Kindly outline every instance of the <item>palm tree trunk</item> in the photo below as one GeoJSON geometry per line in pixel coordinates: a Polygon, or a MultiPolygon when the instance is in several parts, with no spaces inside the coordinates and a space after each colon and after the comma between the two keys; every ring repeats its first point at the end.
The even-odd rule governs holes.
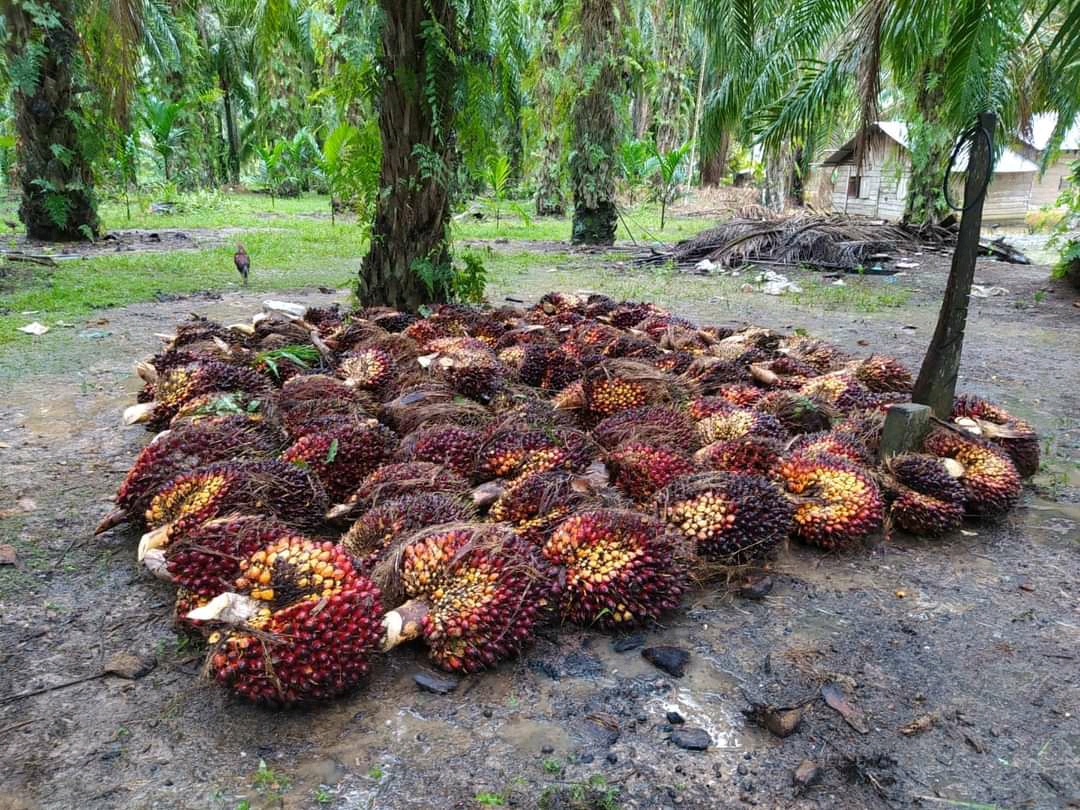
{"type": "MultiPolygon", "coordinates": [[[[542,156],[537,176],[537,191],[535,197],[535,208],[537,216],[562,216],[565,212],[565,203],[562,184],[562,141],[557,127],[545,126],[543,138],[542,156]]],[[[539,55],[541,75],[536,88],[536,108],[542,122],[556,120],[555,88],[549,77],[559,69],[559,55],[554,42],[559,21],[557,14],[548,9],[544,16],[543,41],[539,55]]]]}
{"type": "Polygon", "coordinates": [[[582,81],[583,90],[574,101],[571,118],[575,148],[570,163],[574,200],[572,239],[573,244],[611,245],[614,241],[617,219],[615,203],[615,155],[618,133],[618,115],[616,105],[621,94],[623,78],[618,55],[622,45],[621,36],[622,20],[626,18],[626,10],[607,0],[582,0],[579,13],[580,47],[579,63],[583,72],[593,75],[588,82],[582,81]]]}
{"type": "Polygon", "coordinates": [[[78,40],[70,3],[59,0],[42,0],[40,5],[48,7],[54,22],[46,26],[31,19],[21,4],[5,3],[5,18],[8,31],[7,50],[8,64],[23,56],[24,49],[34,42],[41,43],[43,49],[33,87],[16,84],[13,89],[17,146],[17,174],[22,193],[19,214],[29,237],[49,241],[74,241],[98,236],[99,226],[93,190],[93,175],[89,161],[83,153],[75,122],[80,115],[75,80],[79,55],[78,40]]]}
{"type": "Polygon", "coordinates": [[[415,310],[422,305],[447,298],[446,286],[435,280],[449,271],[448,225],[450,212],[448,182],[451,153],[449,110],[454,78],[450,66],[444,63],[432,67],[438,82],[435,91],[437,108],[433,109],[423,87],[428,73],[423,24],[438,23],[449,39],[455,32],[454,7],[451,0],[379,0],[385,16],[382,33],[384,80],[380,102],[379,123],[383,147],[379,194],[369,250],[360,267],[357,295],[363,305],[415,310]],[[423,282],[421,271],[432,283],[423,282]]]}
{"type": "Polygon", "coordinates": [[[232,100],[230,82],[221,74],[220,85],[223,96],[223,103],[228,145],[228,167],[229,182],[234,185],[239,185],[239,172],[240,168],[239,149],[237,126],[232,100]]]}
{"type": "Polygon", "coordinates": [[[660,78],[656,119],[656,142],[660,152],[670,152],[682,143],[683,125],[681,105],[684,88],[685,48],[685,38],[681,23],[683,0],[659,0],[657,11],[658,34],[660,78]]]}
{"type": "Polygon", "coordinates": [[[937,61],[924,67],[915,100],[916,118],[908,127],[909,152],[911,159],[911,172],[904,217],[904,221],[918,224],[939,222],[948,212],[942,189],[946,163],[952,146],[950,133],[939,121],[944,102],[943,81],[930,81],[933,75],[940,76],[944,68],[944,57],[938,57],[937,61]]]}
{"type": "Polygon", "coordinates": [[[730,151],[730,135],[725,131],[719,138],[719,144],[715,152],[707,156],[703,156],[700,169],[700,185],[705,186],[719,186],[725,178],[729,151],[730,151]]]}

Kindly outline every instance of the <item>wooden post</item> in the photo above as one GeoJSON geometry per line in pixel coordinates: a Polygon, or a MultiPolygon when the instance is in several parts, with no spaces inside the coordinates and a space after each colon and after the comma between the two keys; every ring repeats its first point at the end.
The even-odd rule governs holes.
{"type": "Polygon", "coordinates": [[[938,418],[948,418],[951,414],[960,362],[971,289],[979,246],[983,206],[992,171],[993,153],[992,138],[997,123],[994,113],[981,113],[977,125],[987,133],[987,138],[977,131],[970,142],[964,201],[965,206],[947,285],[935,332],[916,381],[912,398],[914,402],[928,405],[938,418]]]}
{"type": "Polygon", "coordinates": [[[883,461],[891,456],[906,452],[917,452],[930,428],[930,410],[927,406],[913,403],[891,405],[887,411],[880,442],[880,457],[883,461]]]}

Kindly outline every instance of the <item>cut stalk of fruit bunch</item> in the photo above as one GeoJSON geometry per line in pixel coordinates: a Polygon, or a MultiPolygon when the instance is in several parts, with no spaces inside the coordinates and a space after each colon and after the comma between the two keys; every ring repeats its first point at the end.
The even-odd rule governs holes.
{"type": "Polygon", "coordinates": [[[124,413],[123,419],[125,424],[145,424],[149,430],[156,431],[163,429],[186,403],[204,394],[215,392],[240,391],[269,398],[270,388],[264,376],[244,366],[216,361],[199,361],[174,368],[157,379],[154,389],[154,400],[130,407],[124,413]]]}

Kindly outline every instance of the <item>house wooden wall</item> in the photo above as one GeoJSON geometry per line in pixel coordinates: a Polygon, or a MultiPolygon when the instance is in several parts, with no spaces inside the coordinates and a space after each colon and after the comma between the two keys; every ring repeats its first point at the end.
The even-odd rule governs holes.
{"type": "MultiPolygon", "coordinates": [[[[854,162],[836,166],[836,176],[831,197],[832,211],[842,213],[894,220],[902,218],[906,202],[907,184],[910,166],[907,156],[896,142],[880,133],[873,133],[861,171],[861,179],[858,197],[848,197],[849,179],[855,175],[854,162]]],[[[833,167],[825,166],[826,172],[833,167]]]]}
{"type": "Polygon", "coordinates": [[[1028,212],[1033,180],[1037,177],[1035,172],[1017,172],[1015,173],[995,173],[988,189],[983,209],[983,222],[1023,222],[1028,212]]]}
{"type": "MultiPolygon", "coordinates": [[[[1031,192],[1030,207],[1036,209],[1046,206],[1053,206],[1063,187],[1063,182],[1070,176],[1072,164],[1080,159],[1080,149],[1061,153],[1054,163],[1047,167],[1046,173],[1040,178],[1036,173],[1032,186],[1031,192]]],[[[1038,156],[1033,159],[1038,161],[1038,156]]]]}

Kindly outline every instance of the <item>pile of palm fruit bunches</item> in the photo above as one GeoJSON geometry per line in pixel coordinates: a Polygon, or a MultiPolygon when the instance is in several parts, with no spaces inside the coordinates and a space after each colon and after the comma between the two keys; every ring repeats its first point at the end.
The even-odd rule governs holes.
{"type": "Polygon", "coordinates": [[[926,537],[948,533],[968,518],[994,518],[1011,509],[1038,463],[1038,440],[1030,426],[982,399],[959,397],[951,421],[938,421],[918,452],[877,460],[885,410],[909,398],[913,375],[888,356],[851,357],[825,341],[754,328],[702,326],[647,303],[620,303],[604,296],[550,293],[530,309],[438,306],[426,318],[384,309],[308,309],[271,302],[250,323],[226,327],[200,318],[181,324],[163,351],[136,368],[146,385],[124,421],[142,423],[157,434],[136,458],[99,533],[125,522],[142,532],[138,558],[177,587],[176,623],[208,639],[207,670],[225,687],[253,701],[282,705],[331,698],[358,685],[376,654],[418,639],[436,666],[455,672],[480,671],[520,652],[546,623],[617,630],[650,623],[680,603],[683,593],[723,573],[766,565],[788,538],[826,550],[847,550],[892,527],[926,537]]]}

